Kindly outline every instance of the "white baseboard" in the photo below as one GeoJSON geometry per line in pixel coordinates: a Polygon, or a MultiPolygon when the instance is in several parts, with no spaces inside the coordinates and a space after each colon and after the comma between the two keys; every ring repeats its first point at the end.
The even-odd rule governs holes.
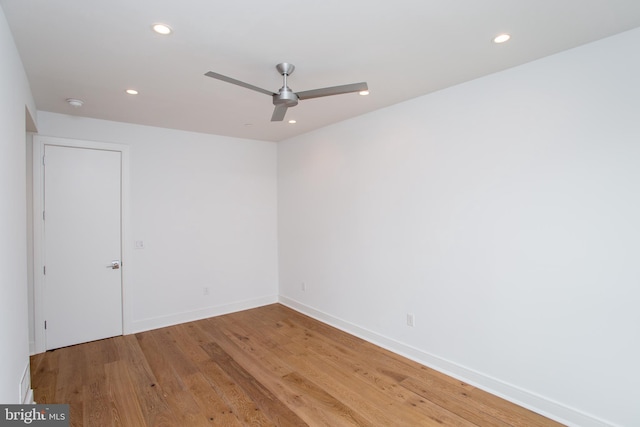
{"type": "Polygon", "coordinates": [[[192,311],[176,313],[169,315],[133,321],[130,326],[129,330],[125,331],[125,334],[137,333],[160,328],[202,319],[254,308],[278,302],[278,295],[273,295],[250,300],[240,301],[224,305],[207,307],[202,309],[192,311]]]}
{"type": "Polygon", "coordinates": [[[280,296],[278,301],[282,304],[302,313],[381,347],[462,381],[554,420],[569,426],[582,427],[614,427],[615,425],[588,414],[521,388],[434,355],[360,327],[356,325],[315,309],[288,297],[280,296]]]}
{"type": "Polygon", "coordinates": [[[28,361],[23,371],[22,377],[19,386],[19,401],[25,404],[29,404],[33,403],[33,391],[31,388],[31,383],[30,362],[28,361]]]}
{"type": "Polygon", "coordinates": [[[25,398],[22,404],[36,404],[35,400],[34,402],[34,397],[33,390],[31,389],[29,389],[25,398]]]}

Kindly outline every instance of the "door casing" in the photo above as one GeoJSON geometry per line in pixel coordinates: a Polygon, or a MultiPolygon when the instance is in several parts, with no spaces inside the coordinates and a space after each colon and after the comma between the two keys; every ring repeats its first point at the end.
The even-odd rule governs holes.
{"type": "Polygon", "coordinates": [[[129,196],[130,192],[129,149],[127,145],[111,143],[34,135],[33,146],[33,232],[34,245],[33,262],[34,293],[33,297],[34,313],[34,327],[35,353],[41,353],[46,351],[46,340],[44,322],[44,309],[46,302],[44,296],[44,226],[43,216],[44,202],[44,193],[43,182],[44,178],[43,159],[45,145],[119,151],[122,157],[122,227],[121,231],[122,253],[122,292],[123,334],[132,333],[131,326],[131,302],[129,297],[130,263],[130,250],[133,246],[133,241],[130,234],[129,196]]]}

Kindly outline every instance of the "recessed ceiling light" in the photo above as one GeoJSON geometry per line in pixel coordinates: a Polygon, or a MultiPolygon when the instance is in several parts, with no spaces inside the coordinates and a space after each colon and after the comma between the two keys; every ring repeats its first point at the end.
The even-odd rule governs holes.
{"type": "Polygon", "coordinates": [[[292,119],[288,121],[288,123],[293,124],[297,123],[298,122],[294,119],[292,119]]]}
{"type": "Polygon", "coordinates": [[[82,107],[84,103],[82,100],[72,98],[68,98],[67,100],[66,98],[66,102],[73,107],[76,108],[82,107]]]}
{"type": "Polygon", "coordinates": [[[359,94],[360,95],[364,96],[369,95],[370,92],[367,90],[363,90],[365,91],[360,91],[359,94]]]}
{"type": "Polygon", "coordinates": [[[155,23],[157,24],[153,24],[152,28],[154,32],[155,32],[162,35],[168,35],[172,33],[172,29],[168,25],[160,23],[155,23]]]}
{"type": "Polygon", "coordinates": [[[493,42],[497,44],[503,43],[509,40],[511,37],[510,35],[505,33],[506,34],[501,34],[495,37],[494,36],[493,42]]]}
{"type": "Polygon", "coordinates": [[[133,89],[127,89],[125,92],[130,95],[137,95],[139,92],[137,90],[133,89]]]}

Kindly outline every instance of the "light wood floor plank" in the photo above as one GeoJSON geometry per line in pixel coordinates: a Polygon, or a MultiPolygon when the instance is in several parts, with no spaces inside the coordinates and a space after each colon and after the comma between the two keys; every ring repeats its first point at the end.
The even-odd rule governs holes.
{"type": "Polygon", "coordinates": [[[278,426],[291,426],[304,425],[305,423],[267,388],[245,369],[216,343],[209,343],[203,346],[208,353],[233,381],[241,387],[250,397],[261,411],[278,426]]]}
{"type": "Polygon", "coordinates": [[[192,322],[193,329],[192,330],[193,335],[199,342],[203,350],[207,355],[205,360],[199,364],[200,369],[206,379],[219,396],[231,407],[231,412],[243,426],[256,425],[262,426],[275,425],[261,412],[256,404],[239,384],[235,382],[215,360],[211,358],[204,348],[207,344],[219,342],[214,337],[218,332],[210,328],[206,321],[192,322]]]}
{"type": "Polygon", "coordinates": [[[205,414],[201,412],[192,395],[187,391],[183,381],[178,372],[184,369],[178,364],[176,364],[168,357],[176,353],[173,351],[167,351],[166,346],[160,345],[155,338],[157,335],[163,333],[156,330],[141,334],[136,334],[140,346],[156,378],[162,389],[165,398],[172,411],[174,416],[180,425],[189,426],[203,426],[209,424],[205,414]]]}
{"type": "Polygon", "coordinates": [[[156,330],[64,348],[34,356],[31,360],[32,384],[36,401],[40,403],[70,403],[72,426],[131,426],[135,427],[216,426],[408,426],[498,426],[556,427],[560,424],[450,377],[277,304],[156,330]]]}
{"type": "Polygon", "coordinates": [[[243,362],[247,369],[267,387],[280,397],[288,406],[295,407],[301,418],[312,425],[325,425],[329,426],[344,425],[374,425],[366,422],[342,403],[326,392],[319,393],[317,388],[307,378],[305,382],[301,382],[290,361],[284,362],[293,355],[285,352],[285,357],[279,357],[279,353],[284,347],[269,343],[263,344],[268,331],[261,329],[262,335],[249,334],[238,322],[228,322],[226,317],[211,319],[211,323],[215,324],[215,330],[224,330],[228,332],[220,341],[234,345],[226,346],[235,359],[243,362]],[[308,393],[312,389],[317,393],[308,393]],[[306,393],[302,389],[307,388],[306,393]]]}
{"type": "MultiPolygon", "coordinates": [[[[110,411],[110,417],[112,425],[121,427],[134,426],[138,426],[143,427],[147,426],[138,401],[136,390],[130,378],[127,362],[122,361],[108,362],[104,368],[105,370],[108,394],[111,400],[110,411]]],[[[94,425],[109,425],[109,417],[102,422],[94,425]]]]}
{"type": "Polygon", "coordinates": [[[139,345],[138,341],[134,335],[113,338],[119,359],[127,363],[131,381],[135,390],[135,396],[138,401],[141,412],[147,426],[168,427],[178,425],[178,422],[165,398],[165,394],[157,379],[153,373],[142,350],[139,345]]]}
{"type": "MultiPolygon", "coordinates": [[[[207,376],[200,368],[196,373],[186,376],[184,382],[190,392],[194,397],[201,410],[213,424],[234,427],[243,425],[234,414],[231,407],[217,391],[215,387],[209,382],[207,376]]],[[[186,356],[197,365],[201,365],[210,361],[210,357],[202,347],[205,342],[197,338],[195,332],[195,326],[192,323],[184,325],[177,325],[169,330],[176,344],[186,356]]]]}
{"type": "Polygon", "coordinates": [[[83,388],[83,416],[85,427],[105,425],[111,418],[111,400],[108,389],[106,367],[108,363],[112,363],[118,358],[115,354],[115,345],[113,340],[101,342],[92,342],[82,346],[88,366],[85,372],[85,376],[82,380],[83,388]]]}
{"type": "Polygon", "coordinates": [[[81,427],[85,424],[83,421],[84,415],[84,383],[88,366],[85,356],[85,347],[81,346],[75,346],[62,349],[61,354],[58,360],[58,374],[56,378],[55,396],[54,400],[62,399],[66,403],[70,403],[70,412],[69,414],[71,427],[81,427]]]}

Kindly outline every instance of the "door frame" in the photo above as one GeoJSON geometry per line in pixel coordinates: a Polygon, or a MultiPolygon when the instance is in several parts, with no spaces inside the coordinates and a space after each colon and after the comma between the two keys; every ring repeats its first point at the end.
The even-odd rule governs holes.
{"type": "Polygon", "coordinates": [[[130,187],[129,146],[122,144],[33,135],[33,245],[34,312],[34,337],[35,353],[41,353],[46,351],[46,337],[44,323],[44,317],[46,301],[44,295],[44,223],[43,219],[44,197],[44,172],[43,163],[44,149],[46,145],[113,151],[120,152],[122,161],[121,168],[121,236],[122,314],[123,335],[131,332],[131,300],[129,296],[130,270],[130,250],[133,246],[133,240],[130,234],[130,218],[129,203],[130,187]]]}

